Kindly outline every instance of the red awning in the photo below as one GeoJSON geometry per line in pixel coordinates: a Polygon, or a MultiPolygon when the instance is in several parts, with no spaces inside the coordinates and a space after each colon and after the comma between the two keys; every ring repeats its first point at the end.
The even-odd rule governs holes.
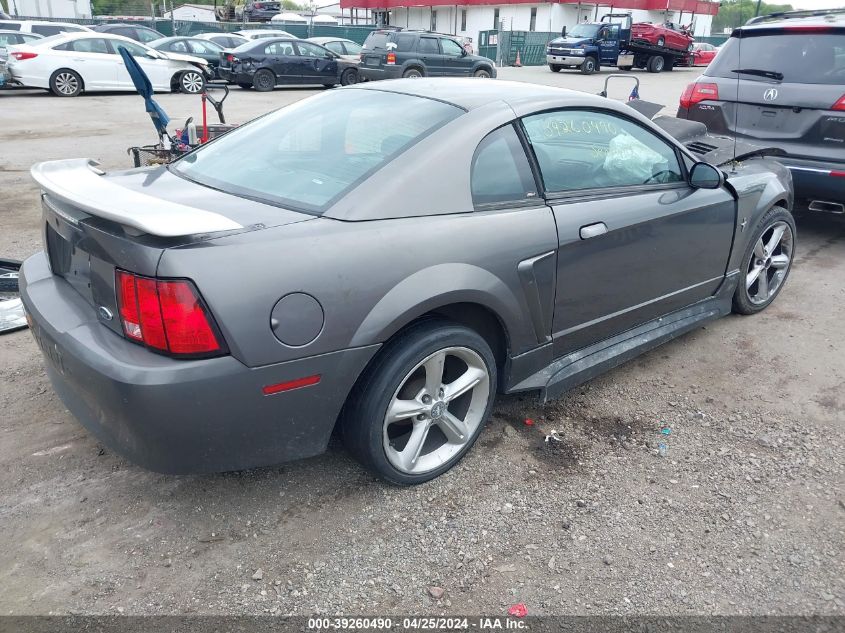
{"type": "MultiPolygon", "coordinates": [[[[489,5],[518,4],[537,4],[537,0],[465,0],[458,2],[451,0],[340,0],[340,8],[362,8],[380,10],[395,8],[446,6],[454,6],[463,7],[489,5]]],[[[714,15],[718,14],[719,4],[705,0],[617,0],[613,1],[607,0],[597,6],[608,7],[612,5],[614,9],[667,10],[714,15]]],[[[567,4],[578,4],[578,0],[549,0],[553,2],[567,4]]],[[[582,2],[582,7],[595,7],[595,3],[582,2]]]]}

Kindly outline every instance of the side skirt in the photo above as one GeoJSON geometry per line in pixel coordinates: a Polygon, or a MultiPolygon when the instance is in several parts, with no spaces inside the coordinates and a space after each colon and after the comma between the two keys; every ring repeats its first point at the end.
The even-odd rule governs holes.
{"type": "Polygon", "coordinates": [[[740,276],[738,271],[731,271],[714,296],[577,351],[564,356],[512,387],[508,392],[540,390],[540,401],[544,403],[562,395],[569,390],[656,347],[696,328],[707,322],[725,316],[731,312],[732,297],[740,276]]]}

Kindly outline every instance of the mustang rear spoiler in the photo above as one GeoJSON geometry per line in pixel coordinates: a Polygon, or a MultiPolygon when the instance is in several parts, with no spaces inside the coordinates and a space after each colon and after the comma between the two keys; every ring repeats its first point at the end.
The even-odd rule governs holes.
{"type": "Polygon", "coordinates": [[[702,123],[664,115],[652,118],[653,122],[684,145],[691,152],[702,161],[718,166],[722,166],[734,161],[740,161],[756,157],[773,156],[785,156],[784,150],[778,147],[768,146],[751,143],[729,137],[712,135],[708,133],[706,125],[702,123]]]}
{"type": "Polygon", "coordinates": [[[31,168],[31,175],[45,193],[95,216],[107,219],[155,236],[172,237],[242,229],[241,225],[222,215],[130,190],[112,182],[92,159],[70,159],[38,163],[31,168]]]}

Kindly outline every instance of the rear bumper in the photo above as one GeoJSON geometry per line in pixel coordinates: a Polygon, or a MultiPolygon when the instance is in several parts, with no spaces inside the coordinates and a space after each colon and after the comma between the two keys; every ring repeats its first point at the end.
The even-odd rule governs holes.
{"type": "Polygon", "coordinates": [[[362,64],[358,68],[359,76],[368,81],[372,81],[401,78],[403,70],[401,66],[388,66],[376,68],[377,67],[369,67],[362,64]]]}
{"type": "Polygon", "coordinates": [[[238,84],[243,83],[252,84],[253,79],[253,75],[249,73],[237,72],[232,72],[231,70],[218,67],[217,72],[219,79],[238,84]]]}
{"type": "Polygon", "coordinates": [[[121,338],[98,322],[91,306],[62,279],[51,274],[43,251],[26,260],[21,271],[21,295],[32,324],[32,332],[44,355],[46,371],[57,394],[71,413],[109,448],[148,469],[166,473],[216,472],[263,466],[315,455],[324,451],[340,410],[357,376],[379,347],[358,348],[257,368],[249,368],[230,356],[196,361],[178,361],[152,353],[121,338]],[[320,373],[320,384],[265,397],[262,387],[320,373]]]}
{"type": "Polygon", "coordinates": [[[793,178],[796,199],[800,200],[845,203],[845,164],[787,157],[777,158],[777,160],[789,168],[793,178]]]}

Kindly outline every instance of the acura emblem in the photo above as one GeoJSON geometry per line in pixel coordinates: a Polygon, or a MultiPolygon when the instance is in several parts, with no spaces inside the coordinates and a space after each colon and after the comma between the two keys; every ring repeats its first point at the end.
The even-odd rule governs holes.
{"type": "Polygon", "coordinates": [[[774,101],[778,95],[778,91],[774,88],[770,88],[765,91],[763,97],[765,101],[774,101]]]}

